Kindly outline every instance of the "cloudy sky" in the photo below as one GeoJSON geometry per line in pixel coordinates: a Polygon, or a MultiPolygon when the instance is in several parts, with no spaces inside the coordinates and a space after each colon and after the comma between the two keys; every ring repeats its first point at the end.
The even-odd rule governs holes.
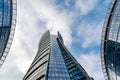
{"type": "Polygon", "coordinates": [[[66,45],[69,50],[72,54],[85,69],[89,75],[95,79],[96,80],[104,80],[101,68],[100,57],[100,43],[101,33],[106,13],[108,8],[110,4],[110,0],[17,0],[18,9],[17,10],[17,22],[15,34],[12,46],[5,62],[1,68],[0,69],[0,80],[22,80],[22,79],[29,67],[32,61],[36,54],[38,48],[38,44],[40,40],[41,37],[46,30],[50,30],[51,34],[56,34],[58,30],[59,31],[63,37],[65,45],[66,45]]]}

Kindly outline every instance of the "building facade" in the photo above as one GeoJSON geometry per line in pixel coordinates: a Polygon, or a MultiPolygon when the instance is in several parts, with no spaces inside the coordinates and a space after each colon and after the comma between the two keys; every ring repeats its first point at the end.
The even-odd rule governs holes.
{"type": "Polygon", "coordinates": [[[93,80],[93,79],[89,77],[85,70],[83,68],[75,59],[70,53],[65,46],[62,38],[59,32],[58,31],[58,35],[50,35],[50,33],[48,30],[42,37],[39,44],[39,49],[36,56],[33,61],[29,69],[23,79],[24,80],[93,80]]]}
{"type": "Polygon", "coordinates": [[[0,0],[0,68],[3,63],[8,53],[12,42],[15,29],[16,24],[15,26],[16,20],[16,0],[0,0]]]}
{"type": "Polygon", "coordinates": [[[101,57],[102,67],[105,79],[106,80],[120,80],[120,0],[111,0],[111,4],[108,11],[104,25],[102,33],[101,48],[101,57]]]}

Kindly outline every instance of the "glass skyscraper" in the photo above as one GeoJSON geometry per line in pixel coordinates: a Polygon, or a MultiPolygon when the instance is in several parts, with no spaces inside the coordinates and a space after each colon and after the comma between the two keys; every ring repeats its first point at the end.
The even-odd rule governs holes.
{"type": "Polygon", "coordinates": [[[120,80],[120,0],[111,0],[111,4],[108,11],[104,25],[102,33],[101,48],[101,57],[102,67],[105,79],[108,80],[120,80]]]}
{"type": "Polygon", "coordinates": [[[16,21],[16,0],[0,0],[0,68],[3,63],[8,53],[12,42],[15,29],[16,23],[15,25],[16,21]]]}
{"type": "Polygon", "coordinates": [[[58,31],[58,35],[50,35],[50,33],[48,30],[42,37],[39,44],[39,49],[36,56],[33,61],[29,69],[23,79],[24,80],[93,80],[93,79],[89,77],[85,70],[83,68],[75,59],[70,53],[65,46],[62,38],[59,32],[58,31]]]}

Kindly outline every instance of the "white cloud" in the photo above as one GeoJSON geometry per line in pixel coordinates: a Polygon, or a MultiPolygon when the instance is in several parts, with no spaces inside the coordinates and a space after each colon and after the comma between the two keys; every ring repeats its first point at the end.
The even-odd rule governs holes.
{"type": "Polygon", "coordinates": [[[60,30],[60,32],[62,35],[64,39],[65,43],[65,45],[70,45],[72,41],[71,33],[72,33],[71,29],[70,28],[71,20],[69,16],[66,11],[61,11],[60,13],[59,9],[58,11],[55,5],[54,5],[52,0],[51,2],[53,3],[48,3],[47,1],[49,0],[40,0],[42,1],[37,0],[33,2],[35,3],[31,5],[34,6],[34,9],[39,18],[40,19],[46,22],[46,28],[49,29],[52,34],[56,34],[58,30],[59,32],[60,30]]]}
{"type": "Polygon", "coordinates": [[[30,6],[29,1],[24,2],[24,0],[23,1],[21,0],[17,0],[19,1],[17,2],[22,4],[18,4],[17,21],[16,29],[14,39],[12,44],[11,49],[9,53],[5,62],[0,70],[1,70],[0,73],[0,79],[5,80],[21,80],[28,69],[36,53],[37,47],[38,49],[38,44],[41,36],[46,30],[44,26],[42,27],[40,27],[39,23],[38,25],[39,18],[34,13],[34,11],[30,10],[33,8],[31,7],[30,6]]]}
{"type": "MultiPolygon", "coordinates": [[[[13,51],[17,57],[15,63],[19,70],[25,74],[29,66],[32,61],[34,56],[35,56],[38,44],[39,41],[42,34],[45,32],[46,28],[52,31],[51,32],[51,33],[56,34],[58,29],[62,34],[63,34],[63,37],[68,36],[65,40],[66,42],[65,42],[66,44],[71,43],[71,38],[70,34],[68,34],[70,31],[68,24],[69,26],[69,24],[66,19],[69,19],[67,18],[65,13],[58,13],[58,11],[54,8],[54,4],[53,1],[41,0],[35,0],[33,4],[33,1],[31,0],[28,1],[18,5],[18,18],[17,23],[16,34],[14,42],[15,51],[13,51]],[[38,21],[42,21],[45,22],[43,26],[43,24],[39,24],[40,22],[38,21]],[[66,43],[67,41],[69,43],[66,43]],[[67,33],[65,34],[62,33],[67,33]],[[19,66],[22,65],[24,66],[19,66]],[[62,21],[63,19],[63,23],[62,21]]],[[[21,0],[20,2],[22,2],[21,0]]]]}
{"type": "Polygon", "coordinates": [[[103,20],[99,23],[94,23],[96,22],[92,23],[88,22],[91,24],[87,24],[89,23],[82,21],[84,22],[79,25],[80,26],[78,31],[78,35],[80,39],[82,47],[85,48],[91,47],[89,46],[92,45],[92,46],[100,44],[101,32],[102,32],[103,20]]]}
{"type": "Polygon", "coordinates": [[[85,53],[80,54],[80,55],[78,59],[79,62],[84,69],[85,69],[89,76],[94,78],[94,80],[104,80],[102,71],[101,68],[102,70],[101,66],[100,62],[101,64],[100,55],[96,53],[93,51],[92,51],[88,54],[83,54],[85,53]]]}
{"type": "MultiPolygon", "coordinates": [[[[31,11],[32,7],[32,6],[30,7],[29,2],[25,2],[27,3],[22,3],[22,5],[18,4],[18,7],[17,22],[15,36],[15,38],[13,42],[13,45],[11,45],[15,48],[12,51],[12,55],[15,55],[16,56],[15,61],[15,63],[18,68],[22,73],[26,73],[27,70],[33,58],[36,53],[36,52],[38,45],[41,35],[45,32],[45,27],[43,26],[44,27],[40,27],[40,26],[37,22],[39,21],[39,17],[38,19],[37,15],[35,15],[34,11],[31,11]],[[25,7],[28,6],[29,6],[29,7],[25,7]],[[23,66],[20,66],[21,65],[23,66]]],[[[19,0],[18,3],[20,2],[19,0]]]]}
{"type": "Polygon", "coordinates": [[[80,10],[80,14],[82,15],[86,15],[87,14],[93,9],[94,9],[96,4],[97,4],[98,0],[76,0],[76,8],[80,10]]]}

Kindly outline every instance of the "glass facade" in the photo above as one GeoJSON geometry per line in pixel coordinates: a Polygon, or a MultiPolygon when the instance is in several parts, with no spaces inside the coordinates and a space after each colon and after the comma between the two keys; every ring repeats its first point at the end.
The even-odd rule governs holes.
{"type": "Polygon", "coordinates": [[[72,80],[89,80],[87,76],[87,74],[83,68],[82,69],[82,65],[81,67],[80,65],[74,58],[73,56],[72,58],[72,55],[70,53],[63,44],[60,39],[56,39],[58,40],[58,43],[62,52],[62,54],[66,67],[71,79],[72,80]]]}
{"type": "Polygon", "coordinates": [[[14,33],[16,20],[16,0],[0,0],[0,68],[3,63],[6,57],[11,45],[14,33]]]}
{"type": "Polygon", "coordinates": [[[106,80],[120,80],[120,0],[112,0],[111,3],[110,7],[108,11],[106,19],[104,25],[102,34],[101,49],[101,57],[103,72],[106,80]]]}
{"type": "Polygon", "coordinates": [[[108,65],[108,69],[110,77],[111,80],[116,80],[120,79],[120,43],[117,43],[114,41],[109,40],[107,45],[108,47],[107,48],[108,58],[107,56],[108,65]]]}
{"type": "Polygon", "coordinates": [[[70,80],[70,78],[68,72],[66,68],[66,65],[65,65],[61,50],[60,50],[59,46],[57,42],[57,36],[51,36],[51,50],[49,62],[49,65],[48,69],[49,67],[48,72],[47,80],[70,80]]]}
{"type": "Polygon", "coordinates": [[[50,35],[49,31],[47,31],[42,37],[40,41],[39,48],[38,52],[35,58],[28,71],[23,79],[24,80],[94,80],[90,78],[87,74],[85,70],[80,65],[73,57],[69,52],[65,46],[64,46],[62,37],[61,36],[59,32],[58,35],[50,35]]]}

